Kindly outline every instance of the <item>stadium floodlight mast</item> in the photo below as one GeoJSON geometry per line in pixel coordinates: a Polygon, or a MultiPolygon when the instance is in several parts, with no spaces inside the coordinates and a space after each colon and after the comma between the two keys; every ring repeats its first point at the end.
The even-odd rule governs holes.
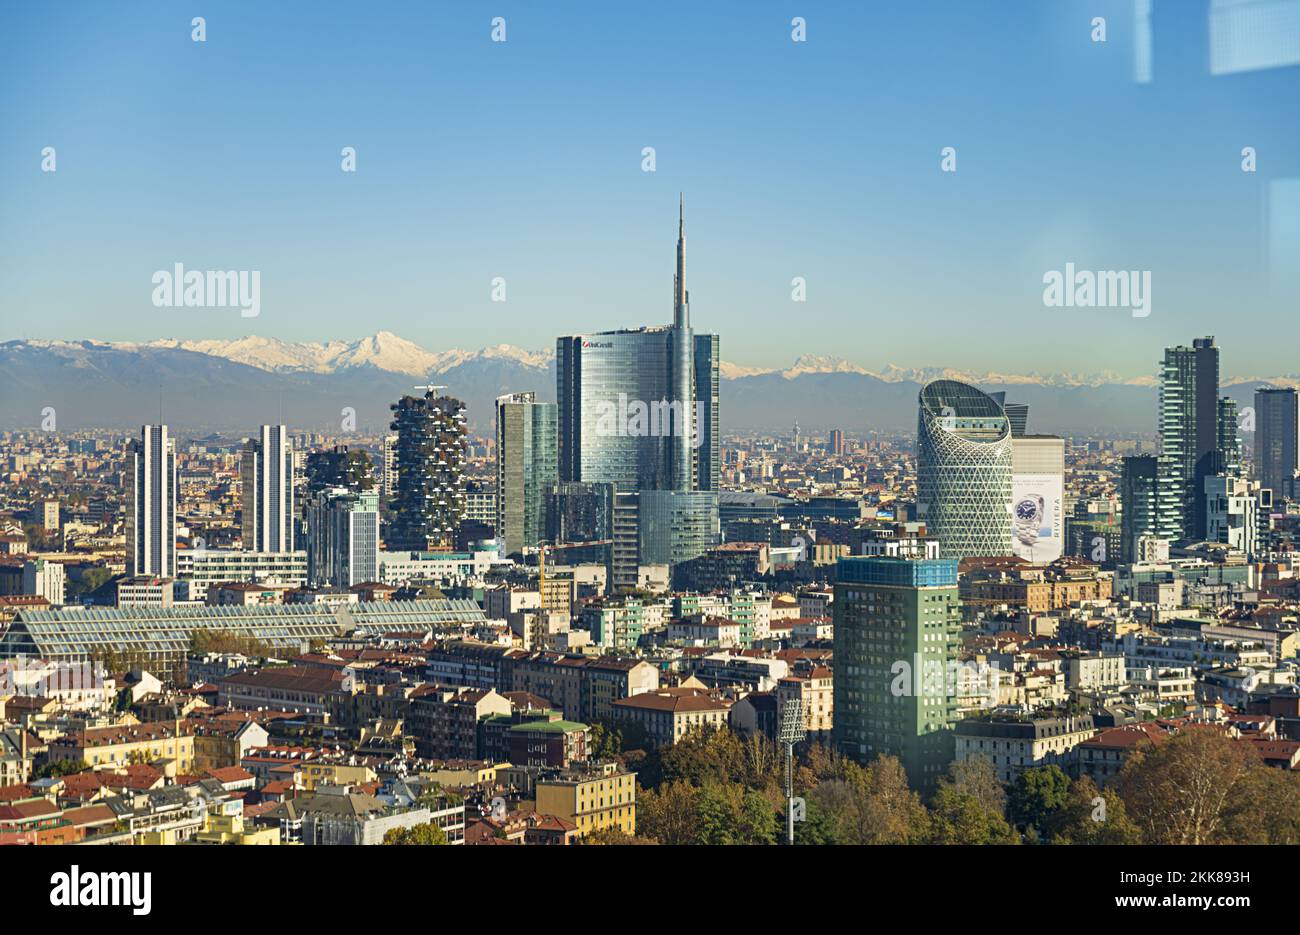
{"type": "Polygon", "coordinates": [[[794,845],[794,819],[793,751],[794,745],[802,741],[806,735],[803,716],[803,702],[801,698],[793,698],[781,706],[778,734],[778,742],[784,744],[786,751],[787,843],[794,845]]]}

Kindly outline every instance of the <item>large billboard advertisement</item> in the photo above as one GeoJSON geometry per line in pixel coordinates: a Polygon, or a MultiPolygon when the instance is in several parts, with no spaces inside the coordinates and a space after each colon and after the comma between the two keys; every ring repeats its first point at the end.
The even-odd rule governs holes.
{"type": "Polygon", "coordinates": [[[1064,551],[1064,519],[1062,511],[1063,497],[1063,477],[1058,474],[1014,474],[1012,480],[1011,524],[1011,546],[1014,554],[1034,563],[1047,563],[1060,558],[1064,551]]]}

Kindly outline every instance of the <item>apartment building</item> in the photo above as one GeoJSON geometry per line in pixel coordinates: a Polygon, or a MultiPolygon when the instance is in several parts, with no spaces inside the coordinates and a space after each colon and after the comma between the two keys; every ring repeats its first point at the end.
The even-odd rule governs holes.
{"type": "Polygon", "coordinates": [[[715,692],[693,687],[679,687],[658,689],[615,701],[613,705],[615,719],[629,720],[642,726],[653,743],[658,747],[670,746],[691,731],[704,728],[718,728],[726,725],[732,702],[715,692]]]}
{"type": "Polygon", "coordinates": [[[431,759],[479,759],[482,752],[481,723],[491,716],[509,716],[512,711],[511,703],[494,689],[441,686],[422,686],[411,694],[406,731],[415,741],[417,756],[431,759]]]}
{"type": "Polygon", "coordinates": [[[239,672],[228,676],[219,683],[219,702],[221,706],[237,710],[264,710],[295,713],[317,722],[327,721],[334,693],[350,691],[350,678],[341,671],[315,667],[300,667],[294,666],[239,672]]]}
{"type": "Polygon", "coordinates": [[[776,691],[779,707],[782,711],[788,705],[797,701],[801,706],[803,726],[808,740],[828,742],[832,736],[834,684],[832,669],[825,666],[815,666],[805,675],[791,675],[781,679],[777,684],[776,691]]]}
{"type": "Polygon", "coordinates": [[[616,763],[608,762],[590,768],[566,770],[551,778],[538,778],[535,791],[537,813],[559,818],[576,825],[579,838],[609,827],[616,827],[628,835],[634,835],[636,827],[636,790],[635,773],[622,770],[616,763]]]}
{"type": "Polygon", "coordinates": [[[530,709],[523,709],[508,715],[493,715],[483,724],[483,743],[484,755],[489,761],[508,762],[514,766],[568,768],[576,762],[588,759],[590,728],[586,724],[565,720],[558,711],[530,709]]]}
{"type": "Polygon", "coordinates": [[[1074,749],[1096,733],[1092,717],[1086,715],[1077,717],[967,718],[955,725],[956,761],[983,757],[991,761],[1002,784],[1014,782],[1019,772],[1027,768],[1056,764],[1071,775],[1077,775],[1077,759],[1074,749]]]}
{"type": "Polygon", "coordinates": [[[582,722],[607,719],[613,715],[612,703],[658,688],[658,669],[642,660],[579,656],[550,652],[538,652],[529,654],[513,654],[505,660],[503,676],[511,691],[528,692],[547,699],[569,719],[582,722]]]}
{"type": "Polygon", "coordinates": [[[193,721],[194,769],[199,773],[211,770],[237,766],[252,749],[265,746],[269,739],[268,733],[262,725],[252,720],[217,720],[193,721]]]}
{"type": "Polygon", "coordinates": [[[194,763],[194,742],[193,727],[187,722],[178,720],[86,729],[72,732],[50,741],[47,756],[50,761],[83,761],[94,769],[105,767],[124,767],[133,762],[154,763],[163,759],[165,776],[192,772],[194,763]]]}

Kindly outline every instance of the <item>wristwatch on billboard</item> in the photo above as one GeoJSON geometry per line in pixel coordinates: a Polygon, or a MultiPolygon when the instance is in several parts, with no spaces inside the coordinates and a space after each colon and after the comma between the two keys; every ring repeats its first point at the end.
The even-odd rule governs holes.
{"type": "Polygon", "coordinates": [[[1014,527],[1014,533],[1018,541],[1028,546],[1034,545],[1038,541],[1045,508],[1045,499],[1040,495],[1027,495],[1018,500],[1013,507],[1014,527]]]}

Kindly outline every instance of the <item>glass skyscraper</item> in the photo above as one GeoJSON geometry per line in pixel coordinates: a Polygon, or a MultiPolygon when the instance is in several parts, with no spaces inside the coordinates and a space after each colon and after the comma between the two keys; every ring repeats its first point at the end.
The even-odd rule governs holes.
{"type": "Polygon", "coordinates": [[[307,508],[307,546],[308,580],[312,586],[331,585],[346,588],[356,584],[379,581],[379,494],[374,491],[353,491],[346,488],[328,488],[314,494],[307,508]]]}
{"type": "Polygon", "coordinates": [[[1158,458],[1149,455],[1125,457],[1122,462],[1120,489],[1121,511],[1121,555],[1111,558],[1128,563],[1138,561],[1138,543],[1141,536],[1158,535],[1158,458]]]}
{"type": "Polygon", "coordinates": [[[537,546],[544,537],[544,490],[557,481],[557,408],[554,403],[537,403],[535,393],[527,392],[498,397],[496,409],[497,441],[497,535],[503,539],[506,555],[537,546]]]}
{"type": "Polygon", "coordinates": [[[559,476],[564,483],[609,484],[616,493],[609,525],[613,534],[611,588],[625,587],[635,580],[636,564],[671,564],[692,558],[718,541],[719,433],[719,336],[692,333],[689,317],[689,294],[686,289],[684,219],[680,210],[672,325],[559,337],[557,341],[557,373],[559,476]],[[630,550],[637,544],[635,561],[630,550]]]}
{"type": "Polygon", "coordinates": [[[547,486],[543,493],[544,513],[544,538],[554,543],[576,543],[608,540],[612,538],[613,485],[576,482],[561,482],[547,486]]]}
{"type": "Polygon", "coordinates": [[[1178,346],[1166,348],[1160,374],[1158,431],[1160,437],[1157,532],[1163,538],[1173,541],[1184,539],[1204,539],[1206,529],[1204,479],[1225,470],[1225,453],[1220,450],[1221,430],[1221,407],[1218,395],[1219,375],[1219,353],[1212,336],[1194,339],[1192,347],[1178,346]]]}
{"type": "Polygon", "coordinates": [[[917,492],[918,517],[940,542],[940,555],[946,559],[1011,554],[1012,438],[1009,419],[995,398],[966,383],[940,379],[926,385],[919,394],[917,492]]]}
{"type": "Polygon", "coordinates": [[[720,542],[720,531],[717,495],[711,492],[654,491],[645,490],[638,493],[639,560],[641,564],[662,564],[672,566],[696,557],[720,542]]]}
{"type": "Polygon", "coordinates": [[[694,336],[694,361],[695,377],[694,390],[695,410],[694,438],[699,442],[692,445],[694,457],[694,486],[696,490],[718,491],[720,487],[720,441],[719,430],[720,340],[717,334],[703,334],[694,336]]]}
{"type": "Polygon", "coordinates": [[[1297,438],[1300,426],[1298,422],[1297,391],[1293,388],[1261,387],[1255,392],[1255,449],[1254,456],[1256,476],[1262,487],[1273,491],[1275,501],[1286,494],[1287,486],[1299,467],[1297,438]]]}
{"type": "Polygon", "coordinates": [[[643,490],[717,491],[719,472],[719,336],[711,334],[694,335],[689,323],[689,295],[685,288],[685,243],[683,222],[680,214],[673,325],[559,337],[557,341],[557,384],[560,480],[612,484],[622,491],[643,490]]]}
{"type": "Polygon", "coordinates": [[[673,425],[662,404],[671,399],[671,328],[648,328],[559,338],[557,342],[557,383],[560,474],[561,480],[615,484],[620,490],[673,489],[673,425]],[[657,405],[655,423],[651,426],[649,405],[657,405]]]}
{"type": "Polygon", "coordinates": [[[1224,474],[1234,477],[1241,476],[1243,467],[1241,446],[1238,432],[1239,416],[1236,400],[1230,397],[1223,397],[1218,400],[1217,409],[1217,451],[1215,457],[1208,464],[1212,474],[1224,474]]]}

